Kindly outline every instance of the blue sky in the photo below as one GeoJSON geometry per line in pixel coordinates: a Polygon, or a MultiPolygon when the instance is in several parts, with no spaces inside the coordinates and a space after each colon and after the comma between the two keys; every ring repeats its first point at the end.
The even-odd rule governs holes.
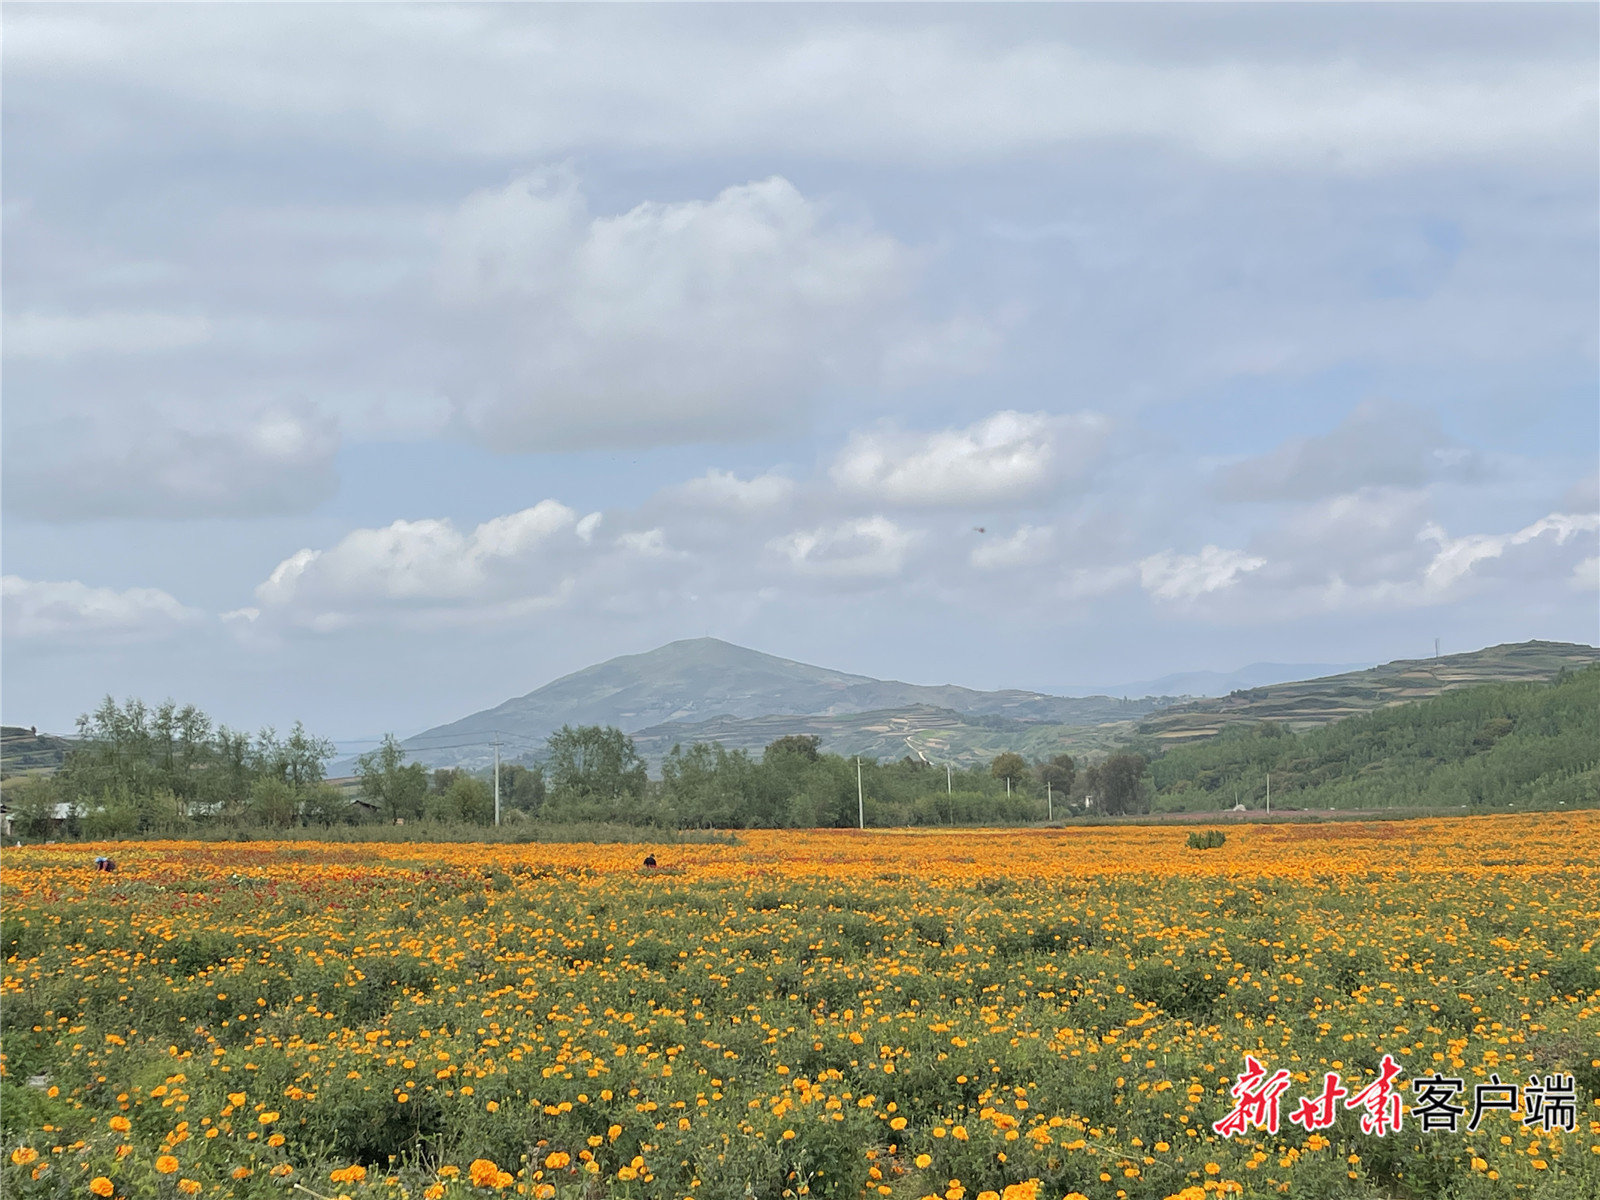
{"type": "Polygon", "coordinates": [[[1598,19],[1592,6],[422,7],[7,5],[4,16],[3,703],[5,721],[61,730],[105,693],[195,701],[233,725],[306,723],[334,737],[413,731],[519,694],[592,661],[706,633],[793,658],[916,682],[1049,688],[1278,661],[1376,661],[1534,637],[1597,642],[1598,19]]]}

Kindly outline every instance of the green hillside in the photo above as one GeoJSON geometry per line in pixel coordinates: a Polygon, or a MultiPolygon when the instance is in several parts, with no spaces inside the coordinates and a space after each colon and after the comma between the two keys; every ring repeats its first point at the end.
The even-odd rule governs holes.
{"type": "Polygon", "coordinates": [[[14,726],[0,726],[0,776],[7,777],[54,771],[61,766],[66,750],[74,744],[73,740],[46,734],[40,734],[29,728],[14,726]]]}
{"type": "Polygon", "coordinates": [[[1150,763],[1157,809],[1220,809],[1239,803],[1261,809],[1270,772],[1274,808],[1369,808],[1402,806],[1495,807],[1533,803],[1585,804],[1600,801],[1600,664],[1563,674],[1551,683],[1504,683],[1457,687],[1432,698],[1378,709],[1331,725],[1298,733],[1276,723],[1236,726],[1204,742],[1170,748],[1150,763]]]}
{"type": "Polygon", "coordinates": [[[1139,732],[1168,745],[1212,737],[1231,725],[1271,720],[1297,730],[1315,728],[1381,708],[1434,697],[1451,690],[1489,683],[1547,682],[1563,670],[1579,670],[1600,661],[1600,648],[1579,644],[1531,641],[1431,659],[1399,660],[1365,670],[1235,692],[1226,697],[1195,701],[1162,709],[1142,722],[1139,732]]]}
{"type": "Polygon", "coordinates": [[[891,760],[907,756],[935,765],[982,766],[1004,751],[1016,751],[1031,759],[1045,759],[1064,753],[1079,755],[1108,750],[1134,733],[1134,720],[1149,709],[1146,703],[1097,698],[1096,707],[1085,707],[1082,724],[1060,724],[1016,720],[995,716],[968,716],[949,709],[925,705],[832,716],[787,715],[750,718],[721,717],[699,722],[671,722],[632,733],[636,748],[654,770],[675,744],[718,743],[730,750],[740,749],[756,754],[776,739],[791,735],[816,735],[823,751],[844,756],[861,755],[872,760],[891,760]]]}

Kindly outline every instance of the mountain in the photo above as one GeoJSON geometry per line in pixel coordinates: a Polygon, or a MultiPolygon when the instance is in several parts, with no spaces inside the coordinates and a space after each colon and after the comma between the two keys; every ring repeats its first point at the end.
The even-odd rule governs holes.
{"type": "Polygon", "coordinates": [[[492,743],[498,735],[504,757],[539,753],[547,736],[563,725],[613,725],[631,733],[677,722],[778,717],[824,717],[926,706],[967,716],[1067,725],[1092,725],[1139,716],[1155,707],[1152,703],[1135,712],[1105,698],[1068,698],[1018,690],[986,692],[953,685],[926,686],[877,679],[799,663],[707,637],[674,642],[646,653],[618,657],[558,679],[530,693],[411,737],[402,743],[412,758],[436,766],[481,766],[492,760],[492,743]]]}
{"type": "Polygon", "coordinates": [[[1358,671],[1243,690],[1224,697],[1187,702],[1155,712],[1140,725],[1140,732],[1170,744],[1212,737],[1228,725],[1263,720],[1279,721],[1297,730],[1326,725],[1351,715],[1439,695],[1443,692],[1484,683],[1546,682],[1565,670],[1580,670],[1600,660],[1600,648],[1581,644],[1530,641],[1442,657],[1397,661],[1358,671]]]}
{"type": "Polygon", "coordinates": [[[1305,680],[1363,669],[1372,666],[1370,662],[1337,664],[1319,663],[1290,664],[1259,661],[1229,672],[1194,671],[1171,674],[1154,679],[1115,684],[1057,688],[1050,689],[1055,693],[1066,696],[1100,695],[1130,697],[1159,696],[1206,698],[1223,696],[1237,690],[1256,688],[1278,683],[1305,680]]]}
{"type": "Polygon", "coordinates": [[[823,751],[848,756],[857,754],[877,760],[911,756],[930,763],[969,767],[985,764],[1004,751],[1015,751],[1033,759],[1106,750],[1133,734],[1137,718],[1155,709],[1159,700],[1117,701],[1098,698],[1099,710],[1087,710],[1073,725],[967,714],[926,705],[849,714],[823,715],[778,715],[749,718],[718,717],[698,722],[669,722],[632,733],[636,748],[654,770],[675,744],[687,747],[696,742],[719,742],[729,750],[742,749],[757,755],[775,739],[789,735],[816,735],[823,751]]]}

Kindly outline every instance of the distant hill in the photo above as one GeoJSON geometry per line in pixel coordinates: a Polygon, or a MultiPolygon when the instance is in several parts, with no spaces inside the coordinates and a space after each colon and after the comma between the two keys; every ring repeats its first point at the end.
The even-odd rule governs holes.
{"type": "MultiPolygon", "coordinates": [[[[925,707],[964,715],[1063,725],[1093,725],[1140,716],[1156,707],[1152,701],[1135,710],[1104,698],[1069,698],[1019,690],[986,692],[953,685],[928,686],[881,680],[800,663],[708,638],[677,641],[647,653],[624,656],[572,673],[525,695],[404,740],[409,756],[433,766],[482,766],[492,759],[491,743],[498,734],[504,756],[538,753],[547,735],[564,725],[612,725],[629,732],[650,730],[652,735],[690,740],[681,733],[655,733],[658,725],[775,717],[824,717],[925,707]]],[[[781,723],[787,733],[794,722],[781,723]]]]}
{"type": "Polygon", "coordinates": [[[1257,662],[1229,671],[1193,671],[1170,674],[1158,678],[1116,684],[1052,688],[1052,692],[1066,696],[1104,695],[1122,697],[1168,696],[1191,698],[1221,697],[1237,690],[1261,687],[1282,682],[1299,681],[1363,669],[1373,665],[1369,662],[1340,664],[1257,662]]]}
{"type": "Polygon", "coordinates": [[[728,749],[742,749],[757,755],[774,740],[789,735],[818,735],[822,751],[848,756],[857,754],[877,760],[911,757],[938,765],[970,767],[986,763],[1003,751],[1015,751],[1032,758],[1106,750],[1134,733],[1136,719],[1153,709],[1155,701],[1111,701],[1101,698],[1098,709],[1087,710],[1076,725],[971,715],[927,705],[840,715],[773,715],[751,718],[719,717],[699,722],[671,722],[636,731],[632,735],[637,749],[654,770],[676,743],[688,747],[695,742],[719,742],[728,749]]]}
{"type": "Polygon", "coordinates": [[[1171,748],[1150,763],[1156,807],[1170,809],[1264,808],[1269,772],[1274,810],[1435,806],[1474,808],[1520,806],[1528,803],[1582,805],[1600,801],[1600,668],[1599,664],[1559,676],[1554,683],[1488,683],[1450,687],[1432,697],[1389,705],[1302,733],[1285,732],[1283,725],[1238,725],[1213,738],[1171,748]]]}
{"type": "Polygon", "coordinates": [[[1213,737],[1228,726],[1246,722],[1278,721],[1295,730],[1316,728],[1350,716],[1389,706],[1433,697],[1450,690],[1487,683],[1551,681],[1562,669],[1578,670],[1600,661],[1600,648],[1579,644],[1531,641],[1436,658],[1400,660],[1364,670],[1243,690],[1220,698],[1194,701],[1168,707],[1152,714],[1140,724],[1140,733],[1170,744],[1213,737]]]}
{"type": "Polygon", "coordinates": [[[15,726],[0,726],[0,776],[7,777],[24,774],[53,771],[61,766],[67,749],[74,744],[74,740],[46,734],[40,734],[30,728],[15,726]]]}

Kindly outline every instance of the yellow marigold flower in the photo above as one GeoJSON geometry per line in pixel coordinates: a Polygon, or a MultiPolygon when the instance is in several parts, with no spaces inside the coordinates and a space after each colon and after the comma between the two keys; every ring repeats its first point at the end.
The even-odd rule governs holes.
{"type": "Polygon", "coordinates": [[[443,1184],[435,1183],[428,1186],[423,1192],[424,1200],[441,1200],[445,1193],[445,1189],[443,1184]]]}
{"type": "Polygon", "coordinates": [[[567,1167],[571,1161],[569,1153],[557,1151],[547,1155],[544,1161],[544,1167],[551,1169],[559,1169],[567,1167]]]}
{"type": "Polygon", "coordinates": [[[359,1164],[354,1164],[344,1168],[330,1172],[330,1180],[337,1183],[358,1183],[364,1181],[367,1175],[366,1168],[359,1164]]]}
{"type": "Polygon", "coordinates": [[[179,1168],[180,1164],[178,1159],[171,1155],[161,1155],[155,1160],[154,1167],[157,1172],[164,1174],[170,1174],[176,1172],[179,1168]]]}
{"type": "Polygon", "coordinates": [[[930,1165],[932,1160],[930,1155],[924,1153],[918,1155],[914,1161],[916,1166],[920,1169],[925,1169],[930,1165]]]}
{"type": "Polygon", "coordinates": [[[987,1190],[981,1191],[978,1195],[977,1200],[1001,1200],[999,1193],[987,1190]]]}
{"type": "Polygon", "coordinates": [[[488,1187],[493,1186],[497,1183],[500,1172],[498,1165],[488,1159],[477,1159],[469,1165],[469,1177],[474,1186],[488,1187]]]}
{"type": "Polygon", "coordinates": [[[951,1130],[951,1136],[960,1141],[964,1141],[968,1140],[968,1133],[966,1129],[963,1125],[956,1125],[951,1130]]]}
{"type": "Polygon", "coordinates": [[[288,1164],[279,1164],[271,1169],[270,1174],[274,1177],[283,1178],[293,1173],[294,1168],[288,1164]]]}
{"type": "MultiPolygon", "coordinates": [[[[284,1135],[275,1133],[267,1139],[267,1144],[271,1147],[279,1147],[285,1144],[286,1139],[284,1135]]],[[[207,1131],[207,1137],[211,1136],[212,1131],[207,1131]]]]}
{"type": "Polygon", "coordinates": [[[555,1189],[553,1185],[545,1184],[540,1184],[535,1189],[533,1193],[537,1200],[550,1200],[555,1194],[555,1189]]]}
{"type": "Polygon", "coordinates": [[[201,1191],[202,1186],[198,1181],[186,1178],[178,1180],[178,1189],[186,1195],[193,1195],[201,1191]]]}
{"type": "Polygon", "coordinates": [[[231,1173],[231,1177],[236,1180],[241,1180],[250,1177],[253,1173],[252,1168],[241,1166],[235,1168],[231,1173]]]}
{"type": "Polygon", "coordinates": [[[617,1175],[618,1179],[624,1181],[631,1181],[637,1178],[638,1173],[636,1169],[631,1166],[625,1166],[618,1169],[617,1175]]]}
{"type": "Polygon", "coordinates": [[[247,1097],[245,1092],[234,1092],[227,1095],[228,1103],[236,1108],[245,1105],[247,1097]]]}
{"type": "Polygon", "coordinates": [[[114,1190],[114,1186],[109,1178],[102,1175],[90,1180],[89,1189],[94,1195],[104,1198],[112,1196],[114,1190]]]}
{"type": "Polygon", "coordinates": [[[31,1147],[22,1146],[14,1149],[10,1157],[13,1164],[19,1166],[25,1166],[35,1161],[38,1157],[38,1152],[31,1147]]]}
{"type": "Polygon", "coordinates": [[[125,1133],[131,1129],[131,1123],[127,1118],[119,1114],[112,1117],[108,1122],[109,1128],[116,1132],[125,1133]]]}
{"type": "Polygon", "coordinates": [[[270,1125],[280,1119],[280,1113],[275,1111],[268,1111],[260,1114],[257,1119],[260,1124],[264,1126],[270,1125]]]}

